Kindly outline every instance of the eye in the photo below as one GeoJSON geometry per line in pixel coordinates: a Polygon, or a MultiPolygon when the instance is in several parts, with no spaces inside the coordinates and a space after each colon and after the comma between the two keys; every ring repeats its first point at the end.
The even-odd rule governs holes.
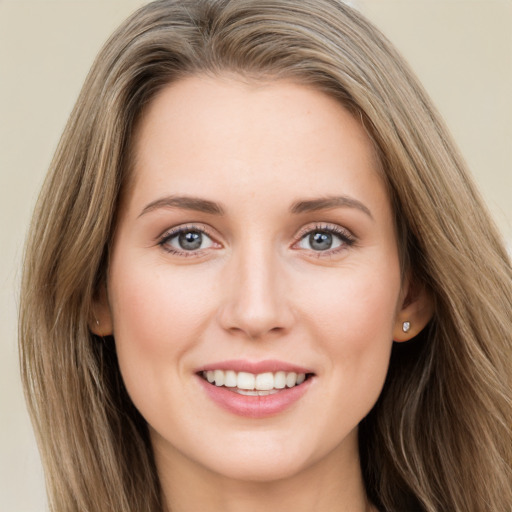
{"type": "Polygon", "coordinates": [[[308,231],[302,236],[297,244],[298,248],[319,252],[335,251],[337,249],[352,245],[354,242],[352,235],[338,227],[324,227],[320,228],[316,228],[308,231]]]}
{"type": "Polygon", "coordinates": [[[172,253],[186,253],[197,252],[215,246],[213,241],[202,229],[185,227],[183,228],[179,228],[171,232],[166,233],[159,243],[164,249],[172,253]]]}

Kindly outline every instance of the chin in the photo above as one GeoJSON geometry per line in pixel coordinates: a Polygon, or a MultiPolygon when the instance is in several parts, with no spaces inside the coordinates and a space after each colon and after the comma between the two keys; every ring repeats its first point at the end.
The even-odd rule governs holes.
{"type": "Polygon", "coordinates": [[[249,458],[245,456],[241,457],[226,458],[219,464],[207,469],[227,479],[241,481],[256,483],[270,483],[287,479],[295,476],[306,470],[308,466],[306,462],[300,458],[279,454],[270,458],[266,457],[256,456],[249,458]]]}
{"type": "MultiPolygon", "coordinates": [[[[293,430],[288,432],[284,435],[270,435],[269,431],[262,430],[259,437],[254,431],[248,435],[243,435],[239,438],[233,437],[227,448],[224,447],[229,443],[223,443],[223,449],[202,452],[200,457],[195,457],[196,461],[209,471],[228,479],[257,483],[268,483],[285,480],[308,472],[318,461],[329,459],[332,454],[339,460],[339,452],[346,448],[348,444],[341,442],[333,445],[323,443],[321,439],[315,439],[310,435],[293,435],[293,430]]],[[[357,442],[351,443],[357,451],[357,442]]],[[[357,441],[357,432],[353,439],[357,441]]]]}

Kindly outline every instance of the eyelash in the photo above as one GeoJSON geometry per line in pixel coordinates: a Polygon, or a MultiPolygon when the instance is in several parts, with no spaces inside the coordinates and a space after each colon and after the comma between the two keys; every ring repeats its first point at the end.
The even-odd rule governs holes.
{"type": "MultiPolygon", "coordinates": [[[[314,227],[308,226],[304,228],[299,232],[293,245],[294,247],[307,237],[313,233],[318,232],[331,234],[339,238],[342,242],[340,246],[333,249],[328,249],[324,251],[320,251],[308,250],[318,257],[328,256],[347,249],[355,244],[357,240],[352,233],[348,230],[335,225],[317,224],[314,227]]],[[[183,233],[192,232],[198,232],[205,235],[212,240],[212,244],[217,244],[205,225],[187,225],[177,227],[165,232],[158,240],[158,245],[162,247],[166,252],[184,257],[195,257],[200,256],[209,248],[188,251],[184,250],[178,250],[168,245],[169,241],[183,233]]]]}
{"type": "Polygon", "coordinates": [[[297,237],[299,239],[294,243],[294,247],[312,233],[318,232],[331,234],[339,238],[342,243],[340,246],[333,249],[328,249],[324,251],[317,251],[309,250],[317,257],[330,256],[353,246],[354,246],[357,241],[356,237],[348,230],[337,225],[325,224],[317,224],[312,227],[307,226],[300,231],[297,237]]]}
{"type": "Polygon", "coordinates": [[[215,244],[214,239],[205,225],[186,225],[177,227],[165,232],[158,241],[158,245],[162,247],[166,252],[184,257],[194,257],[201,256],[206,249],[193,250],[187,251],[183,250],[179,250],[168,245],[169,241],[183,233],[194,232],[198,232],[207,236],[215,244]]]}

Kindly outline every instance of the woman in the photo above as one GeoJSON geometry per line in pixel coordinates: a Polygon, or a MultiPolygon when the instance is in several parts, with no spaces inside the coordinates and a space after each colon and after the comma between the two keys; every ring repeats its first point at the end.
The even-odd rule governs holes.
{"type": "Polygon", "coordinates": [[[511,268],[501,241],[443,125],[417,81],[385,38],[356,12],[335,0],[209,1],[152,2],[128,19],[107,43],[94,64],[61,141],[37,207],[27,249],[22,295],[20,337],[24,382],[46,469],[50,501],[54,510],[254,510],[272,506],[278,510],[381,511],[511,510],[511,268]]]}

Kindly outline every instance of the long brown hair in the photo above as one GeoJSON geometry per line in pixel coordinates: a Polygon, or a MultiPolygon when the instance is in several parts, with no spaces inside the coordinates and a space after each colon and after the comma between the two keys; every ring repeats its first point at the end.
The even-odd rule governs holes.
{"type": "Polygon", "coordinates": [[[160,0],[141,8],[116,31],[97,57],[65,129],[38,202],[28,238],[22,288],[20,320],[21,365],[26,394],[44,462],[51,509],[55,511],[159,511],[163,506],[146,424],[129,399],[119,374],[114,343],[94,337],[89,330],[93,299],[108,270],[109,247],[115,227],[118,201],[130,169],[131,135],[143,109],[161,88],[185,75],[233,73],[248,80],[292,79],[331,94],[363,122],[378,151],[394,208],[403,268],[410,268],[417,282],[428,289],[436,306],[433,320],[417,338],[393,349],[388,376],[380,399],[360,426],[360,453],[367,494],[381,511],[478,511],[509,512],[512,501],[512,376],[512,270],[502,242],[438,114],[406,64],[380,32],[356,12],[337,0],[160,0]]]}

